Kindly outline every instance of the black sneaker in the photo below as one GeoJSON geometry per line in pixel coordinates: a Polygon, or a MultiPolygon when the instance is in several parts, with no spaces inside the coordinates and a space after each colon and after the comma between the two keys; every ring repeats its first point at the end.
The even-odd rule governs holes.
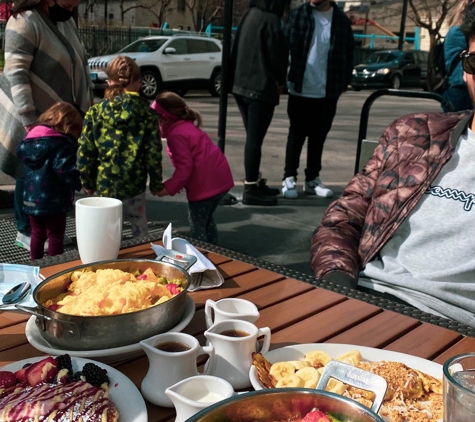
{"type": "Polygon", "coordinates": [[[276,196],[280,194],[280,189],[275,188],[271,188],[268,186],[267,185],[267,179],[260,179],[258,183],[259,190],[265,195],[268,196],[276,196]]]}
{"type": "Polygon", "coordinates": [[[244,187],[244,191],[243,196],[242,203],[246,205],[272,206],[277,205],[277,199],[273,197],[265,195],[257,184],[246,184],[244,187]]]}

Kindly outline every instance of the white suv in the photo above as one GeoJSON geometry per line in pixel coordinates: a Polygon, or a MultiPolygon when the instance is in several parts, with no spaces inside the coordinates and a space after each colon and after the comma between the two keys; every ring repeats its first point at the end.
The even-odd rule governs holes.
{"type": "Polygon", "coordinates": [[[221,42],[215,39],[196,36],[179,36],[151,36],[142,38],[130,44],[115,54],[90,58],[88,62],[95,93],[101,95],[107,85],[105,70],[109,62],[119,55],[124,55],[133,58],[141,69],[141,94],[148,99],[154,99],[158,92],[164,88],[172,90],[184,96],[189,89],[208,89],[212,96],[219,96],[221,84],[221,71],[222,49],[221,42]]]}

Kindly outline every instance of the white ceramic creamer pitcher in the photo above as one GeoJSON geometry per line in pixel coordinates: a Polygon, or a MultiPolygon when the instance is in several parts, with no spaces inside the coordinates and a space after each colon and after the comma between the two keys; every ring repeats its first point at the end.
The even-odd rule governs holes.
{"type": "Polygon", "coordinates": [[[154,404],[165,407],[173,407],[173,403],[165,393],[166,389],[180,381],[193,376],[199,375],[197,368],[197,360],[198,356],[206,354],[210,356],[207,363],[207,368],[204,373],[209,374],[214,370],[215,364],[215,354],[213,346],[209,346],[201,347],[197,339],[190,335],[178,332],[167,332],[139,342],[145,352],[149,361],[149,369],[141,385],[141,392],[145,399],[154,404]]]}
{"type": "Polygon", "coordinates": [[[209,406],[222,400],[232,397],[235,393],[230,383],[221,378],[207,375],[198,375],[181,381],[166,389],[165,392],[174,404],[176,411],[176,415],[175,422],[184,422],[196,413],[209,406]]]}
{"type": "Polygon", "coordinates": [[[224,379],[230,383],[234,389],[240,389],[249,387],[250,383],[249,372],[252,365],[252,353],[257,351],[256,349],[257,337],[264,336],[263,344],[260,352],[263,353],[269,351],[271,332],[268,327],[258,329],[254,324],[249,322],[240,320],[225,320],[211,326],[204,334],[215,351],[216,364],[214,370],[208,373],[224,379]]]}
{"type": "Polygon", "coordinates": [[[231,320],[238,319],[254,323],[260,316],[258,309],[254,303],[243,299],[235,298],[226,298],[215,302],[214,300],[208,299],[205,304],[205,316],[207,328],[211,327],[214,324],[226,320],[231,320]],[[214,321],[213,318],[213,311],[214,313],[214,321]]]}

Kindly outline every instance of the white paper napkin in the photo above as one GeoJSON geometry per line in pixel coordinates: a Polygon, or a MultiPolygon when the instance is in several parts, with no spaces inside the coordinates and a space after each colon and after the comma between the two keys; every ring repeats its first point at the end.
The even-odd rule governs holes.
{"type": "Polygon", "coordinates": [[[172,238],[172,224],[170,223],[164,232],[162,239],[164,247],[154,244],[151,245],[157,255],[161,254],[163,250],[171,250],[195,256],[197,259],[196,263],[188,270],[191,276],[191,285],[187,288],[190,292],[204,289],[208,289],[218,287],[224,283],[224,279],[212,262],[208,259],[192,245],[187,240],[180,238],[172,238]]]}
{"type": "MultiPolygon", "coordinates": [[[[31,293],[34,289],[44,278],[39,273],[39,267],[23,265],[0,263],[0,303],[1,305],[3,296],[13,287],[23,282],[30,282],[32,286],[31,293]]],[[[34,307],[36,304],[30,292],[21,303],[21,305],[30,306],[34,307]]],[[[9,306],[2,306],[0,310],[17,310],[13,304],[9,306]]]]}

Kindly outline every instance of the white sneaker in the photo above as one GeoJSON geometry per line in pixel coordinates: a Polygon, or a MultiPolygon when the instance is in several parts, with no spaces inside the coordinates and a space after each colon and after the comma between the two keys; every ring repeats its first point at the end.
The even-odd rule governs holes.
{"type": "Polygon", "coordinates": [[[23,234],[19,232],[17,232],[16,240],[15,241],[15,245],[22,248],[26,249],[26,250],[30,251],[30,249],[31,237],[23,234]]]}
{"type": "Polygon", "coordinates": [[[294,176],[292,176],[284,179],[282,183],[282,193],[285,198],[288,198],[293,199],[298,198],[298,193],[296,187],[296,180],[294,176]]]}
{"type": "MultiPolygon", "coordinates": [[[[72,239],[68,236],[65,233],[63,240],[63,245],[66,246],[72,244],[72,239]]],[[[47,251],[49,246],[49,244],[48,240],[46,240],[44,246],[45,251],[47,251]]]]}
{"type": "Polygon", "coordinates": [[[332,197],[333,195],[333,191],[325,186],[318,177],[311,181],[305,182],[304,187],[304,192],[308,194],[320,196],[318,197],[332,197]]]}

